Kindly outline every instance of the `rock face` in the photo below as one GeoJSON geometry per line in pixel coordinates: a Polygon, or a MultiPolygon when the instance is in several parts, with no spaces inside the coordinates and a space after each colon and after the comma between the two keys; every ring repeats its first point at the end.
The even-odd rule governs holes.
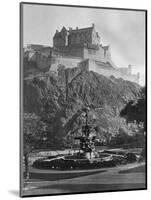
{"type": "Polygon", "coordinates": [[[141,89],[139,85],[122,79],[117,79],[113,77],[108,78],[104,76],[91,71],[80,71],[76,68],[70,69],[66,69],[62,67],[58,73],[58,75],[51,73],[44,73],[39,75],[32,78],[24,78],[24,113],[34,113],[41,117],[42,121],[46,122],[49,127],[49,134],[50,138],[56,136],[60,137],[64,137],[68,136],[71,132],[78,132],[82,124],[81,113],[82,108],[86,106],[90,106],[90,122],[99,137],[100,136],[111,133],[113,135],[118,133],[120,128],[127,129],[125,130],[129,131],[124,119],[120,118],[119,113],[121,109],[125,106],[128,101],[137,99],[140,95],[140,89],[141,89]]]}

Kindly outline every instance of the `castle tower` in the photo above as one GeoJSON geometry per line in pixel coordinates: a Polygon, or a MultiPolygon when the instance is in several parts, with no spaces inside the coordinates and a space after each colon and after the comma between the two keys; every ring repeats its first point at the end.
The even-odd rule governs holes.
{"type": "Polygon", "coordinates": [[[93,23],[92,22],[92,27],[95,28],[95,24],[93,23]]]}
{"type": "Polygon", "coordinates": [[[63,47],[68,45],[68,33],[67,29],[63,26],[63,27],[60,32],[57,30],[56,31],[56,32],[53,38],[53,47],[63,47]]]}

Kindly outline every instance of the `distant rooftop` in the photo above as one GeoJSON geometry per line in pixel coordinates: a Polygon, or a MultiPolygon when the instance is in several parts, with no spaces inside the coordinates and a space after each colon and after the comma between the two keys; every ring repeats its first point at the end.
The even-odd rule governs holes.
{"type": "Polygon", "coordinates": [[[76,33],[83,32],[92,32],[95,26],[95,24],[91,24],[93,25],[91,27],[81,28],[76,27],[75,29],[74,29],[70,27],[69,27],[68,31],[63,25],[63,29],[62,27],[61,31],[56,30],[55,37],[60,36],[61,32],[69,32],[70,34],[74,33],[72,34],[76,33]]]}

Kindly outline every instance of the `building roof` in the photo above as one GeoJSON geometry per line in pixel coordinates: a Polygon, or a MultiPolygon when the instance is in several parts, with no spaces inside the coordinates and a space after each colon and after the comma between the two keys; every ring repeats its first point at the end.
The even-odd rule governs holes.
{"type": "Polygon", "coordinates": [[[73,33],[86,32],[92,32],[93,28],[94,27],[88,27],[86,28],[76,29],[72,29],[71,31],[68,32],[73,33]]]}
{"type": "Polygon", "coordinates": [[[70,34],[73,34],[85,32],[92,32],[92,31],[94,27],[94,25],[90,26],[92,27],[80,28],[82,29],[77,28],[75,29],[69,28],[69,30],[67,30],[63,25],[63,27],[60,32],[59,32],[57,29],[55,34],[54,37],[60,37],[63,31],[64,33],[67,32],[70,34]]]}

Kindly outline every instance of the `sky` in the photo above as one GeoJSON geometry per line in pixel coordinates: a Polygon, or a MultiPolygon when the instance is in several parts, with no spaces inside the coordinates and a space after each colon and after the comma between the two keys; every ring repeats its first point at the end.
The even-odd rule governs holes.
{"type": "Polygon", "coordinates": [[[40,44],[45,45],[52,46],[53,38],[56,29],[61,30],[64,25],[67,28],[72,27],[73,29],[78,26],[79,28],[90,27],[94,23],[97,31],[101,38],[101,44],[106,45],[110,45],[111,51],[111,56],[114,63],[119,67],[127,67],[130,63],[132,66],[132,72],[135,73],[140,72],[140,84],[144,86],[145,78],[145,12],[141,11],[114,10],[112,9],[102,9],[71,7],[53,6],[24,4],[23,13],[23,42],[24,46],[28,44],[40,44]]]}

